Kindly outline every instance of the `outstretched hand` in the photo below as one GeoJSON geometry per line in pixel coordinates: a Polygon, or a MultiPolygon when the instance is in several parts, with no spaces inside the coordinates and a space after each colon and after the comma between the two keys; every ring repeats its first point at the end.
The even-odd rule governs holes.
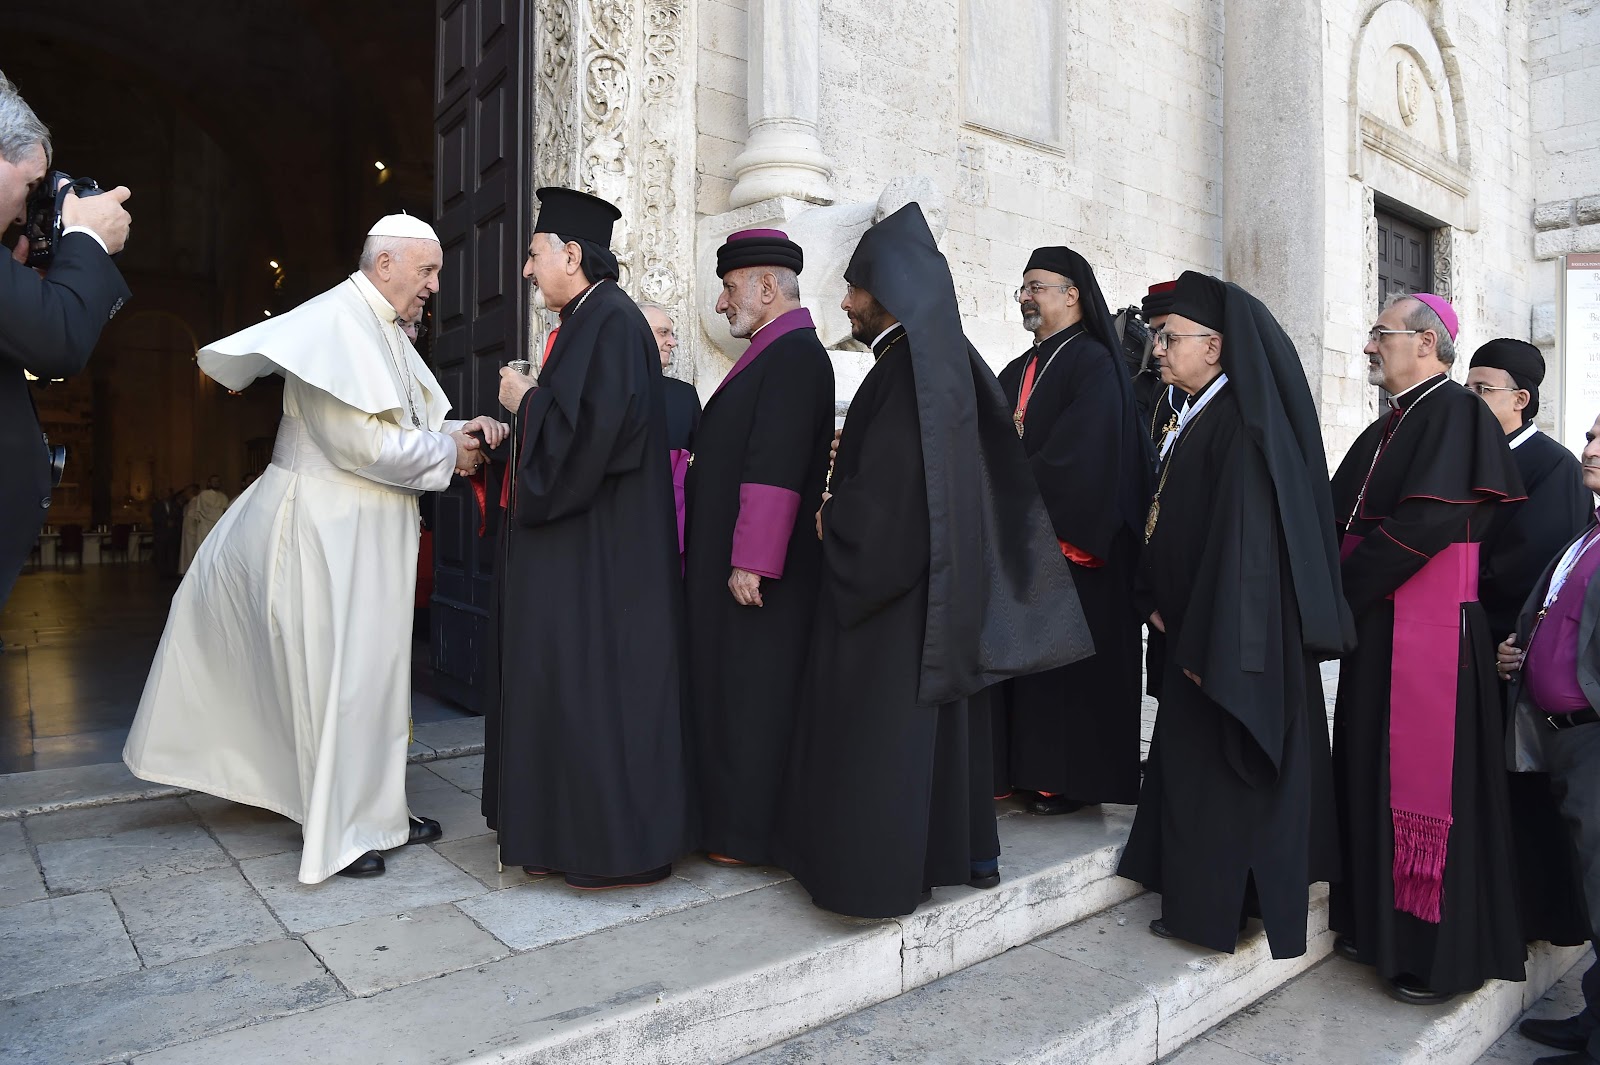
{"type": "Polygon", "coordinates": [[[484,442],[489,448],[498,447],[510,432],[509,425],[484,415],[473,419],[465,423],[462,427],[463,431],[470,433],[475,431],[481,435],[484,442]]]}
{"type": "Polygon", "coordinates": [[[481,443],[478,438],[462,430],[456,430],[448,434],[456,441],[457,453],[455,468],[456,475],[473,476],[484,461],[481,452],[481,443]]]}

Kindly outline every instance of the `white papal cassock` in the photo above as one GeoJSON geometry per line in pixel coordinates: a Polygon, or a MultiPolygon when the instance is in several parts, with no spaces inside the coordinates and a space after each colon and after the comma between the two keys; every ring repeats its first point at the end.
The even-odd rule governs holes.
{"type": "Polygon", "coordinates": [[[319,883],[369,850],[396,848],[409,839],[408,810],[404,787],[410,704],[410,636],[419,534],[418,494],[447,487],[458,457],[443,391],[395,322],[395,311],[360,272],[293,311],[217,342],[199,353],[200,368],[224,386],[238,391],[260,376],[278,372],[285,380],[283,411],[270,467],[229,508],[196,557],[177,592],[123,756],[136,776],[274,810],[304,826],[300,882],[319,883]]]}

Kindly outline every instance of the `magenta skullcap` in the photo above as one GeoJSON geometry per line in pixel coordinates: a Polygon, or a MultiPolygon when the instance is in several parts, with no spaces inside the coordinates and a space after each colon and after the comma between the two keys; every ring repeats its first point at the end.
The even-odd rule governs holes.
{"type": "Polygon", "coordinates": [[[1412,297],[1424,304],[1434,311],[1444,325],[1452,340],[1457,337],[1459,326],[1458,318],[1451,304],[1442,297],[1429,293],[1412,293],[1412,297]]]}

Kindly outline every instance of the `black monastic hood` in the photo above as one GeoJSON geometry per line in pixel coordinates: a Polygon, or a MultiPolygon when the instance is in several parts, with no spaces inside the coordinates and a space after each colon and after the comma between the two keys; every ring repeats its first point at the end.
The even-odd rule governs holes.
{"type": "Polygon", "coordinates": [[[964,335],[951,274],[918,204],[913,201],[866,230],[845,272],[846,282],[869,293],[906,328],[916,390],[930,523],[928,603],[918,691],[919,704],[938,705],[969,696],[1003,679],[1037,672],[1089,657],[1093,646],[1068,566],[1060,551],[997,379],[964,335]]]}

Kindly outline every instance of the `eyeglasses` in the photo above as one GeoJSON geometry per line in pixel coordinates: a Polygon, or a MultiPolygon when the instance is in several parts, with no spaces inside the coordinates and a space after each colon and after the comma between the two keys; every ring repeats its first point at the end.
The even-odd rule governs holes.
{"type": "Polygon", "coordinates": [[[1151,343],[1156,350],[1166,350],[1169,346],[1172,339],[1189,337],[1194,338],[1220,336],[1216,333],[1202,333],[1190,334],[1174,333],[1166,330],[1162,330],[1151,335],[1151,343]]]}
{"type": "Polygon", "coordinates": [[[1495,386],[1482,383],[1470,383],[1465,386],[1471,391],[1482,397],[1490,392],[1497,391],[1502,391],[1515,392],[1524,390],[1515,387],[1499,386],[1495,386]]]}
{"type": "Polygon", "coordinates": [[[1367,334],[1368,343],[1380,343],[1384,336],[1416,334],[1427,331],[1411,329],[1402,330],[1386,329],[1378,327],[1372,327],[1367,334]]]}
{"type": "Polygon", "coordinates": [[[1014,299],[1019,301],[1026,295],[1030,297],[1037,297],[1040,292],[1047,290],[1058,290],[1064,292],[1077,286],[1070,284],[1051,285],[1034,280],[1023,285],[1014,292],[1014,299]]]}

